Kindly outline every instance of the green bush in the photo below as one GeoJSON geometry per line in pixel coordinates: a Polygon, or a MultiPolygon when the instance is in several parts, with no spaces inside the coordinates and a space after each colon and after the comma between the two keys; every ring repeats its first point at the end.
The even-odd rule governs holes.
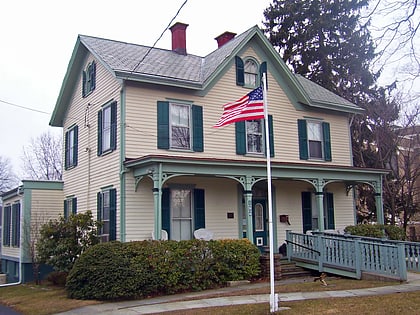
{"type": "Polygon", "coordinates": [[[376,225],[368,224],[357,224],[359,225],[348,226],[345,228],[345,232],[353,235],[369,237],[380,238],[387,238],[391,240],[405,240],[405,233],[404,229],[397,226],[392,225],[388,225],[374,224],[376,225]]]}
{"type": "Polygon", "coordinates": [[[72,214],[67,219],[62,216],[58,219],[53,219],[41,226],[39,239],[36,246],[40,262],[44,263],[53,267],[55,271],[68,272],[72,269],[74,263],[79,256],[89,247],[99,243],[99,239],[97,231],[100,226],[99,222],[94,220],[90,210],[85,213],[72,214]]]}
{"type": "Polygon", "coordinates": [[[139,298],[162,294],[170,294],[187,291],[196,291],[223,285],[226,281],[251,279],[259,275],[260,271],[259,259],[260,253],[256,246],[246,240],[227,240],[213,241],[192,240],[188,241],[144,241],[124,243],[114,242],[98,244],[85,251],[76,262],[67,279],[66,289],[69,297],[80,299],[91,299],[106,300],[124,298],[139,298]]]}

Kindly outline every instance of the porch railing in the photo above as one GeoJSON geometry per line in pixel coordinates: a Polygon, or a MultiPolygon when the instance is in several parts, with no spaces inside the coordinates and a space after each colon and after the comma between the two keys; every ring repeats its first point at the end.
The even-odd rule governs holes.
{"type": "Polygon", "coordinates": [[[323,234],[320,233],[311,235],[286,231],[287,251],[288,258],[297,262],[302,266],[323,272],[324,271],[360,279],[363,272],[366,272],[383,275],[398,279],[403,281],[407,280],[407,267],[406,269],[404,246],[403,244],[385,244],[357,238],[346,238],[323,234]]]}
{"type": "Polygon", "coordinates": [[[408,271],[420,272],[420,242],[399,241],[395,240],[381,239],[369,237],[363,237],[345,234],[335,234],[323,232],[324,235],[333,236],[348,239],[359,239],[365,241],[383,244],[394,245],[403,245],[404,249],[404,255],[406,263],[406,267],[408,271]]]}

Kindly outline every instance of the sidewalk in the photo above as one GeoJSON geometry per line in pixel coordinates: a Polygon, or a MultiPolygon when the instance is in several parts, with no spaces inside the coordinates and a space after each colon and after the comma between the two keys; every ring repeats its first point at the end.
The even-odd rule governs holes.
{"type": "MultiPolygon", "coordinates": [[[[232,296],[213,298],[204,298],[211,294],[229,292],[252,288],[257,288],[263,286],[269,286],[269,283],[257,283],[235,287],[231,287],[205,291],[167,296],[141,300],[99,304],[85,307],[58,314],[59,315],[85,315],[90,314],[123,315],[151,314],[184,309],[188,309],[223,306],[258,303],[269,303],[269,294],[264,294],[240,296],[232,296]],[[184,299],[197,298],[202,297],[201,299],[182,301],[184,299]]],[[[336,297],[351,297],[377,295],[415,291],[420,291],[420,274],[408,273],[408,282],[398,285],[374,288],[334,291],[306,292],[299,292],[279,294],[280,306],[281,311],[281,302],[336,297]]],[[[312,281],[312,277],[306,281],[312,281]]],[[[278,283],[284,283],[283,280],[278,283]]]]}

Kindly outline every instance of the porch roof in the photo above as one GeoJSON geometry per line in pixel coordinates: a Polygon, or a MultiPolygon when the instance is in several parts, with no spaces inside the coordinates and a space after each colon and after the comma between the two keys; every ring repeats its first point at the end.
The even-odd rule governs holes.
{"type": "MultiPolygon", "coordinates": [[[[249,176],[260,179],[267,178],[266,160],[237,160],[213,158],[194,158],[177,156],[157,155],[149,155],[135,159],[128,159],[123,163],[127,169],[133,170],[134,177],[144,176],[153,173],[159,169],[163,173],[186,175],[219,176],[222,177],[234,177],[249,176]]],[[[335,165],[328,164],[276,162],[271,162],[271,169],[272,179],[308,180],[315,179],[321,179],[328,182],[337,181],[343,181],[349,184],[359,182],[363,182],[368,183],[381,181],[382,175],[388,174],[388,170],[335,165]]]]}

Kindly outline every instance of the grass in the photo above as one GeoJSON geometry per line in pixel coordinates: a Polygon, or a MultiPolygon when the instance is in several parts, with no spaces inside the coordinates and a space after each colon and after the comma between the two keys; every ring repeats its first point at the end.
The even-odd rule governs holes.
{"type": "MultiPolygon", "coordinates": [[[[384,314],[384,308],[387,314],[406,314],[403,312],[413,309],[409,314],[415,314],[420,304],[420,296],[418,292],[394,294],[381,296],[350,298],[337,298],[280,303],[281,307],[290,307],[290,310],[281,311],[282,314],[384,314]]],[[[7,305],[26,315],[48,315],[102,302],[98,301],[88,301],[74,300],[67,298],[65,289],[47,285],[38,286],[25,284],[17,286],[4,287],[0,288],[0,303],[7,305]]],[[[386,282],[330,278],[326,287],[317,282],[300,280],[294,283],[284,283],[276,286],[275,293],[325,291],[330,290],[345,290],[383,286],[397,284],[393,282],[386,282]]],[[[184,310],[177,312],[167,312],[174,315],[190,314],[269,314],[269,304],[256,304],[213,308],[207,309],[184,310]]],[[[215,290],[206,292],[205,298],[233,295],[270,294],[270,289],[268,285],[264,287],[249,289],[237,289],[232,292],[217,293],[215,290]]],[[[195,298],[189,299],[197,299],[204,298],[201,294],[195,298]]]]}

